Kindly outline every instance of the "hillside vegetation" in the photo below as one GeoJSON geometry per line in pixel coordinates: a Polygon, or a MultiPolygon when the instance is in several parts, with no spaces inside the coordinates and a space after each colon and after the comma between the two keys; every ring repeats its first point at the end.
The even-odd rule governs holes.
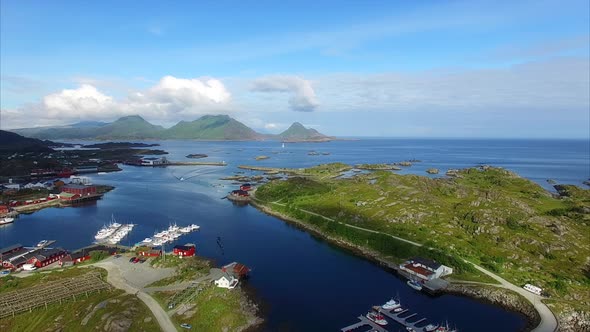
{"type": "Polygon", "coordinates": [[[335,166],[325,165],[304,171],[305,178],[297,177],[282,181],[275,181],[262,186],[256,191],[256,197],[265,202],[278,202],[286,205],[265,204],[271,208],[316,225],[326,233],[379,252],[385,257],[396,261],[414,254],[430,256],[457,269],[460,274],[468,278],[473,271],[457,262],[459,257],[475,262],[501,275],[517,285],[531,283],[542,287],[554,298],[577,307],[590,305],[590,191],[568,185],[555,186],[560,195],[553,195],[535,183],[503,169],[489,167],[471,168],[459,171],[457,177],[436,179],[413,175],[400,175],[387,171],[378,171],[349,178],[334,178],[342,168],[342,163],[335,166]],[[340,222],[382,232],[415,241],[437,249],[429,252],[404,244],[385,236],[371,235],[318,218],[306,216],[300,209],[314,212],[340,222]]]}

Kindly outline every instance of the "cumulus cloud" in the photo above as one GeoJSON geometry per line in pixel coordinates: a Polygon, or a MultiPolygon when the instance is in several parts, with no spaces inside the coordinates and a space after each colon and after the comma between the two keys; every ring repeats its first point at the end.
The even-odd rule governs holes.
{"type": "Polygon", "coordinates": [[[117,117],[132,114],[140,114],[150,119],[167,121],[179,117],[197,116],[207,113],[223,112],[227,113],[231,95],[220,80],[211,78],[188,79],[165,76],[155,85],[145,90],[133,92],[121,99],[116,99],[97,89],[94,85],[85,83],[74,89],[67,89],[44,96],[41,102],[36,104],[28,104],[16,109],[2,109],[3,128],[13,128],[22,127],[22,123],[27,123],[24,119],[35,119],[36,123],[28,122],[28,125],[44,125],[83,119],[100,119],[111,120],[117,117]]]}
{"type": "Polygon", "coordinates": [[[275,92],[288,93],[290,94],[289,103],[290,108],[295,111],[306,112],[311,112],[317,109],[319,105],[316,94],[309,81],[296,76],[269,76],[255,80],[252,85],[251,91],[264,92],[275,92]]]}
{"type": "Polygon", "coordinates": [[[92,118],[102,117],[115,114],[117,106],[113,98],[102,93],[93,86],[88,84],[84,84],[76,89],[65,89],[58,93],[51,94],[44,97],[42,104],[49,117],[73,118],[81,116],[92,118]]]}

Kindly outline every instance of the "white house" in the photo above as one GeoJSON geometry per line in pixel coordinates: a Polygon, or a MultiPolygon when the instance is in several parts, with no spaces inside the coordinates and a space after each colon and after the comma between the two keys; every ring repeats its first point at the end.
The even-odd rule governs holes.
{"type": "Polygon", "coordinates": [[[235,288],[238,284],[239,280],[232,276],[226,273],[218,279],[214,281],[214,282],[217,287],[231,289],[235,288]]]}
{"type": "Polygon", "coordinates": [[[400,269],[408,274],[413,277],[417,277],[426,280],[431,280],[445,276],[453,273],[453,269],[432,260],[418,257],[416,257],[408,260],[404,263],[399,266],[400,269]]]}
{"type": "Polygon", "coordinates": [[[141,161],[141,165],[146,166],[155,166],[162,165],[167,163],[167,161],[165,157],[159,158],[149,157],[151,158],[142,158],[141,161]]]}
{"type": "Polygon", "coordinates": [[[92,185],[91,179],[89,177],[81,176],[76,176],[72,175],[69,179],[72,184],[88,185],[92,185]]]}

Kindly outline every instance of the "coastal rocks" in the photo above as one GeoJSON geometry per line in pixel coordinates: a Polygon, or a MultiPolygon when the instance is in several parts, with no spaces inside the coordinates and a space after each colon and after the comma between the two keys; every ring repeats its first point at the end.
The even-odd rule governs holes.
{"type": "Polygon", "coordinates": [[[558,315],[558,318],[560,326],[560,331],[590,331],[590,313],[582,311],[577,311],[565,311],[558,315]]]}
{"type": "Polygon", "coordinates": [[[270,157],[264,155],[260,155],[260,156],[255,157],[255,160],[259,160],[257,161],[262,160],[269,159],[270,157]]]}
{"type": "Polygon", "coordinates": [[[460,170],[456,169],[448,169],[445,174],[448,176],[456,177],[460,176],[459,175],[460,170]]]}
{"type": "Polygon", "coordinates": [[[408,161],[401,161],[403,162],[399,162],[393,163],[393,165],[404,166],[404,167],[408,167],[412,166],[412,162],[408,161]]]}
{"type": "Polygon", "coordinates": [[[429,174],[438,174],[439,172],[439,170],[435,168],[430,168],[425,171],[429,174]]]}
{"type": "Polygon", "coordinates": [[[526,316],[529,320],[529,327],[537,326],[540,321],[540,318],[537,312],[531,303],[516,293],[504,289],[493,287],[476,286],[470,285],[452,283],[446,288],[446,292],[464,295],[479,299],[507,308],[507,309],[516,311],[526,316]]]}
{"type": "Polygon", "coordinates": [[[356,167],[354,168],[361,170],[400,170],[402,169],[394,164],[358,164],[354,166],[356,167]]]}

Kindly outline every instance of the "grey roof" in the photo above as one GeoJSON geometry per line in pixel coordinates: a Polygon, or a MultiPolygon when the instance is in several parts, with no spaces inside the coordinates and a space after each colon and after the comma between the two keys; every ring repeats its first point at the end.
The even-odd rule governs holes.
{"type": "Polygon", "coordinates": [[[415,257],[411,259],[410,260],[414,262],[419,263],[434,270],[438,269],[441,265],[441,264],[433,260],[425,258],[419,257],[415,257]]]}
{"type": "Polygon", "coordinates": [[[22,245],[17,243],[17,244],[12,245],[4,248],[0,249],[0,254],[4,254],[15,249],[22,247],[22,245]]]}

